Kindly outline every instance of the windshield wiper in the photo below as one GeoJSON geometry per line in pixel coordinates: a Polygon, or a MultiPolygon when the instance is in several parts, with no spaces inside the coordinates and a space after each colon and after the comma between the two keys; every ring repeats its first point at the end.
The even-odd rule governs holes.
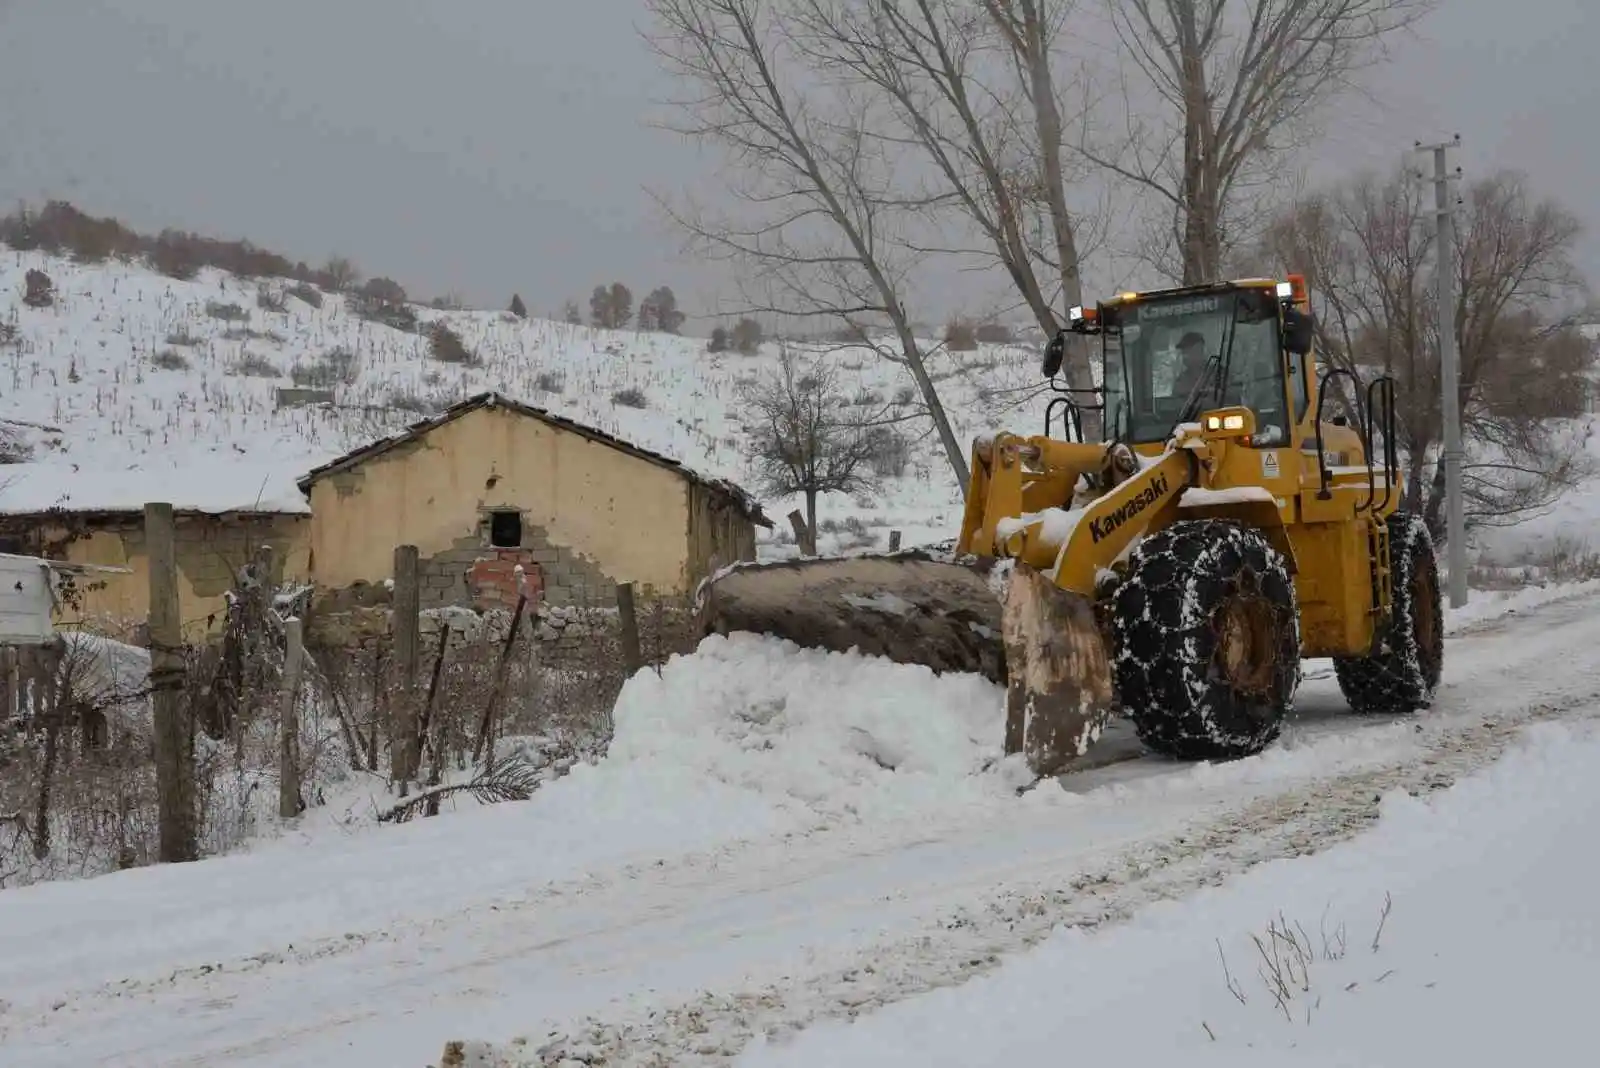
{"type": "Polygon", "coordinates": [[[1208,357],[1200,377],[1191,391],[1177,420],[1179,424],[1190,422],[1198,415],[1204,392],[1212,380],[1219,378],[1222,364],[1222,352],[1220,351],[1208,357]]]}

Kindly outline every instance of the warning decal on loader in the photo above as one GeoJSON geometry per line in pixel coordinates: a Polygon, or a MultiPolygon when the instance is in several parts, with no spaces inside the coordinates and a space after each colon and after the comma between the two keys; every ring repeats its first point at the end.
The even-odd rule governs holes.
{"type": "Polygon", "coordinates": [[[1280,476],[1280,468],[1278,454],[1274,451],[1263,451],[1261,455],[1262,477],[1268,479],[1274,479],[1280,476]]]}
{"type": "Polygon", "coordinates": [[[1158,475],[1150,478],[1148,485],[1138,494],[1105,516],[1092,520],[1089,525],[1093,543],[1098,543],[1130,519],[1138,515],[1161,499],[1168,491],[1168,482],[1165,475],[1158,475]]]}

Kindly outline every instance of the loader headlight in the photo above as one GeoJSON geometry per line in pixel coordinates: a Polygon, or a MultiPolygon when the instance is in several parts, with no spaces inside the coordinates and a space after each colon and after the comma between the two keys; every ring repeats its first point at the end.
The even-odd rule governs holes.
{"type": "Polygon", "coordinates": [[[1084,310],[1082,306],[1074,306],[1069,309],[1069,322],[1078,322],[1084,320],[1084,310]]]}
{"type": "Polygon", "coordinates": [[[1291,299],[1293,296],[1293,286],[1291,282],[1285,281],[1276,283],[1276,294],[1278,298],[1282,300],[1291,299]]]}
{"type": "Polygon", "coordinates": [[[1255,433],[1256,425],[1254,413],[1243,407],[1229,407],[1203,413],[1200,417],[1200,424],[1203,434],[1209,438],[1226,439],[1248,438],[1255,433]]]}

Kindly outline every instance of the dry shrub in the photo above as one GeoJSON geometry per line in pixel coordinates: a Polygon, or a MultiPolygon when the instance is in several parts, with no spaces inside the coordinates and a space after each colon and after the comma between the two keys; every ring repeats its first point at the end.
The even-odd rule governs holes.
{"type": "Polygon", "coordinates": [[[350,306],[357,316],[368,321],[381,324],[404,333],[416,333],[419,328],[419,321],[414,310],[410,305],[390,303],[359,294],[351,298],[350,306]]]}
{"type": "Polygon", "coordinates": [[[29,269],[25,275],[25,291],[22,302],[29,307],[38,309],[54,305],[55,292],[54,283],[46,273],[37,269],[29,269]]]}
{"type": "Polygon", "coordinates": [[[191,366],[188,357],[174,349],[164,349],[154,354],[151,358],[151,365],[158,370],[174,371],[186,370],[191,366]]]}
{"type": "Polygon", "coordinates": [[[282,376],[280,369],[263,355],[252,353],[244,353],[229,369],[229,374],[238,376],[275,379],[282,376]]]}
{"type": "Polygon", "coordinates": [[[613,403],[620,406],[636,409],[644,409],[648,407],[648,399],[643,390],[636,387],[628,387],[612,394],[613,403]]]}
{"type": "Polygon", "coordinates": [[[950,321],[946,326],[943,339],[947,350],[954,352],[975,351],[978,346],[978,327],[970,321],[958,318],[950,321]]]}
{"type": "Polygon", "coordinates": [[[258,309],[269,312],[282,313],[287,310],[287,298],[284,292],[269,286],[263,285],[257,288],[256,302],[258,309]]]}
{"type": "Polygon", "coordinates": [[[329,389],[354,382],[359,372],[359,363],[354,353],[344,347],[337,347],[328,351],[315,361],[303,364],[297,364],[290,369],[290,376],[295,385],[306,388],[329,389]]]}
{"type": "Polygon", "coordinates": [[[437,395],[427,395],[397,388],[387,395],[386,406],[394,410],[423,415],[431,415],[443,410],[448,404],[448,400],[437,395]]]}
{"type": "Polygon", "coordinates": [[[205,307],[205,313],[209,317],[227,322],[249,322],[249,312],[237,303],[227,303],[216,301],[208,301],[205,307]]]}
{"type": "Polygon", "coordinates": [[[323,293],[313,285],[306,282],[300,282],[291,286],[286,290],[286,294],[299,300],[311,307],[317,309],[322,308],[324,301],[323,293]]]}
{"type": "Polygon", "coordinates": [[[1469,588],[1488,590],[1508,590],[1537,585],[1564,584],[1600,580],[1600,554],[1584,539],[1559,535],[1548,546],[1522,553],[1518,561],[1510,565],[1481,561],[1471,566],[1468,576],[1469,588]]]}
{"type": "Polygon", "coordinates": [[[224,339],[241,341],[252,340],[264,340],[280,346],[286,342],[285,336],[274,331],[265,331],[257,330],[247,326],[228,328],[222,335],[224,339]]]}
{"type": "Polygon", "coordinates": [[[447,324],[441,321],[430,325],[428,332],[429,356],[433,359],[442,362],[466,366],[477,366],[481,362],[472,351],[467,348],[461,336],[447,324]]]}

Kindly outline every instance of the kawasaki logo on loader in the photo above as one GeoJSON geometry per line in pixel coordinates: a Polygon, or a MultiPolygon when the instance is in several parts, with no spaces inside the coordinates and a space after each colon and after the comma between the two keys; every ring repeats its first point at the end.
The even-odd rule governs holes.
{"type": "Polygon", "coordinates": [[[1165,496],[1168,488],[1167,476],[1159,475],[1151,478],[1148,485],[1137,495],[1124,503],[1111,513],[1091,521],[1089,525],[1093,543],[1098,543],[1130,519],[1138,515],[1165,496]]]}

